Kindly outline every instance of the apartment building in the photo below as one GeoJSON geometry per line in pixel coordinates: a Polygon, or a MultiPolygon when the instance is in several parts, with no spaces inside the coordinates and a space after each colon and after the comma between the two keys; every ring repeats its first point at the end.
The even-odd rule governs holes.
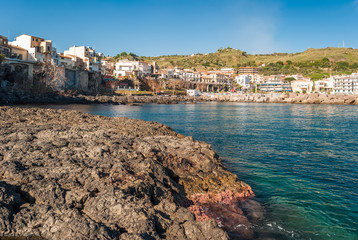
{"type": "Polygon", "coordinates": [[[98,53],[96,53],[95,50],[90,47],[82,46],[74,46],[67,49],[69,50],[64,51],[64,56],[68,56],[70,57],[75,56],[81,58],[84,64],[84,70],[86,70],[90,72],[100,72],[101,70],[101,59],[103,55],[104,54],[98,53]]]}
{"type": "Polygon", "coordinates": [[[182,81],[199,82],[201,81],[201,74],[198,72],[197,72],[190,70],[186,70],[188,69],[184,70],[181,74],[181,79],[182,81]]]}
{"type": "Polygon", "coordinates": [[[329,79],[324,79],[315,81],[314,85],[315,89],[315,91],[319,92],[323,93],[321,92],[329,93],[333,92],[334,83],[334,79],[332,78],[327,78],[329,79]]]}
{"type": "Polygon", "coordinates": [[[271,81],[259,84],[261,92],[290,92],[292,91],[291,86],[289,83],[282,82],[269,82],[271,81]]]}
{"type": "Polygon", "coordinates": [[[23,49],[27,50],[28,54],[27,60],[41,62],[50,62],[52,59],[54,52],[52,46],[52,41],[50,40],[46,40],[43,38],[33,36],[25,34],[23,34],[15,38],[15,41],[9,42],[9,45],[22,48],[23,49]]]}
{"type": "Polygon", "coordinates": [[[336,94],[358,94],[358,73],[354,73],[350,75],[334,76],[333,77],[333,93],[336,94]]]}
{"type": "Polygon", "coordinates": [[[240,67],[239,70],[239,74],[242,75],[251,75],[258,74],[259,72],[259,68],[257,67],[240,67]]]}

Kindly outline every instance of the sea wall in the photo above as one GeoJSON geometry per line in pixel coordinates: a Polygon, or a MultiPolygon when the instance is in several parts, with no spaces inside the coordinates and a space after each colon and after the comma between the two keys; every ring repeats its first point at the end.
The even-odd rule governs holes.
{"type": "MultiPolygon", "coordinates": [[[[125,96],[117,95],[102,95],[80,94],[75,92],[53,93],[44,94],[40,95],[36,94],[32,94],[0,88],[0,105],[33,104],[79,104],[106,103],[118,105],[119,104],[138,104],[147,103],[170,104],[184,103],[207,102],[213,101],[222,102],[242,102],[265,103],[278,103],[301,104],[333,104],[358,105],[358,95],[344,95],[322,94],[298,94],[294,93],[286,94],[273,94],[275,93],[263,94],[259,93],[255,94],[242,94],[238,93],[224,94],[211,94],[199,96],[171,95],[142,96],[134,95],[125,96]]],[[[82,88],[87,91],[92,91],[89,89],[96,89],[99,85],[101,79],[99,75],[85,73],[85,77],[81,84],[82,88]]]]}
{"type": "Polygon", "coordinates": [[[258,93],[256,94],[229,94],[225,95],[221,94],[217,94],[205,95],[199,98],[203,101],[217,101],[240,102],[268,103],[279,103],[302,104],[344,104],[349,105],[351,104],[358,105],[358,95],[347,95],[321,94],[317,93],[309,94],[298,94],[294,93],[286,94],[272,93],[264,94],[258,93]]]}
{"type": "Polygon", "coordinates": [[[237,176],[225,170],[219,157],[210,145],[176,133],[168,127],[158,123],[124,118],[111,118],[79,113],[72,111],[29,108],[0,107],[0,237],[34,237],[42,239],[197,239],[227,239],[231,238],[248,239],[254,238],[250,222],[255,220],[245,206],[246,199],[254,195],[250,186],[239,180],[237,176]]]}

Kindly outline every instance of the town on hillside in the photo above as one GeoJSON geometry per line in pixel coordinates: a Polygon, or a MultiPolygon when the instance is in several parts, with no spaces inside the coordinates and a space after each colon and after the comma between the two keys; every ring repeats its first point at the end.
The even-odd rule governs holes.
{"type": "Polygon", "coordinates": [[[329,76],[322,79],[313,79],[305,77],[301,74],[287,75],[282,74],[267,76],[259,74],[259,67],[224,68],[215,70],[207,70],[185,69],[176,67],[163,69],[155,62],[148,63],[137,59],[127,59],[111,57],[105,57],[101,52],[96,52],[93,48],[85,46],[74,46],[70,47],[62,53],[58,53],[51,40],[25,34],[22,34],[10,42],[7,37],[0,35],[0,72],[1,88],[19,89],[29,91],[40,91],[44,92],[50,90],[60,91],[71,90],[80,91],[86,93],[98,93],[102,91],[116,93],[129,93],[144,92],[154,94],[170,93],[177,94],[198,95],[212,93],[232,92],[251,93],[279,93],[283,92],[302,93],[358,94],[358,74],[329,76]]]}

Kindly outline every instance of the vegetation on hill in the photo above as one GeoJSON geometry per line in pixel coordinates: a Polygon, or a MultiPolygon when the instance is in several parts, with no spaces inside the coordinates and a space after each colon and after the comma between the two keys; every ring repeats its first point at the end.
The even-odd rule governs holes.
{"type": "Polygon", "coordinates": [[[228,47],[223,49],[221,48],[214,53],[204,54],[199,53],[190,55],[170,55],[154,57],[139,57],[135,55],[127,54],[125,57],[120,54],[114,57],[118,59],[132,57],[136,59],[149,62],[156,61],[161,68],[168,68],[175,67],[200,70],[213,70],[228,67],[236,68],[250,66],[255,66],[260,67],[260,73],[265,75],[284,74],[294,74],[301,73],[305,76],[313,76],[316,78],[320,78],[334,74],[348,74],[358,70],[358,49],[344,48],[333,48],[331,47],[323,49],[309,49],[303,52],[293,54],[285,53],[259,54],[253,55],[246,52],[228,47]]]}
{"type": "Polygon", "coordinates": [[[129,53],[125,52],[121,52],[123,53],[118,54],[112,58],[112,61],[117,62],[115,61],[126,59],[133,61],[138,61],[139,59],[137,55],[131,52],[129,53]]]}

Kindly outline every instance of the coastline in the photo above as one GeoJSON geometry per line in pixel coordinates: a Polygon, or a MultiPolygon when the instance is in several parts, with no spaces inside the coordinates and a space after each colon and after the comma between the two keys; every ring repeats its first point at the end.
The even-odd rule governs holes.
{"type": "Polygon", "coordinates": [[[248,199],[254,196],[250,186],[243,182],[235,175],[225,170],[219,157],[210,145],[176,133],[170,128],[159,123],[125,118],[113,118],[98,116],[71,111],[30,108],[0,107],[0,152],[1,176],[0,187],[1,193],[0,236],[15,237],[35,236],[48,239],[87,239],[91,238],[104,239],[112,238],[125,239],[160,239],[164,237],[168,239],[227,239],[231,238],[252,239],[254,234],[249,225],[258,220],[247,205],[248,199]],[[243,224],[241,228],[234,227],[243,224]]]}
{"type": "Polygon", "coordinates": [[[165,104],[170,104],[204,102],[231,102],[254,103],[276,103],[299,104],[318,104],[353,105],[358,105],[358,95],[337,95],[321,93],[304,94],[290,93],[256,93],[244,94],[238,93],[216,94],[212,94],[197,96],[175,95],[166,95],[144,96],[131,95],[127,96],[113,95],[86,95],[75,93],[52,93],[39,95],[29,94],[18,92],[8,92],[0,89],[0,106],[17,105],[35,105],[58,104],[103,104],[124,105],[122,104],[133,105],[150,103],[165,104]]]}

